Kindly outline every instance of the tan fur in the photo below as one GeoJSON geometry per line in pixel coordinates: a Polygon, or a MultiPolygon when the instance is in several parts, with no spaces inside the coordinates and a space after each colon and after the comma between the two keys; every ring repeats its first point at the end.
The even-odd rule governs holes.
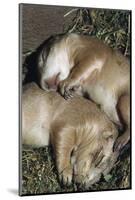
{"type": "Polygon", "coordinates": [[[31,83],[24,87],[22,102],[22,119],[23,123],[22,130],[22,136],[23,144],[33,145],[38,147],[47,145],[52,144],[56,160],[56,164],[60,180],[65,184],[70,184],[73,179],[79,183],[85,183],[87,187],[96,182],[100,179],[101,173],[105,174],[108,173],[113,166],[116,160],[118,155],[113,152],[113,145],[116,138],[118,134],[116,129],[112,122],[108,119],[104,113],[100,111],[96,105],[90,101],[87,100],[82,97],[77,96],[68,101],[61,97],[58,93],[54,92],[46,92],[40,89],[35,83],[31,83]]]}
{"type": "Polygon", "coordinates": [[[123,135],[118,138],[117,141],[116,146],[117,144],[116,148],[119,149],[121,148],[121,144],[125,145],[130,139],[130,100],[129,95],[125,95],[121,96],[118,102],[118,105],[117,105],[119,113],[120,113],[120,117],[122,121],[125,126],[126,130],[123,135]]]}
{"type": "MultiPolygon", "coordinates": [[[[101,106],[101,109],[105,111],[109,118],[115,123],[120,126],[122,126],[116,108],[120,97],[125,94],[130,98],[130,68],[128,60],[120,53],[110,48],[101,41],[97,39],[92,37],[74,34],[66,34],[68,35],[61,36],[55,40],[51,47],[55,51],[50,51],[48,56],[42,64],[42,71],[41,76],[47,84],[49,89],[51,89],[50,80],[56,80],[52,83],[56,86],[55,81],[59,84],[59,90],[62,95],[67,99],[73,96],[74,92],[81,91],[82,95],[87,94],[87,98],[88,97],[101,106]],[[51,75],[47,72],[51,70],[51,75]],[[62,56],[60,59],[60,54],[62,56]],[[55,72],[53,75],[53,71],[55,72]]],[[[121,141],[121,148],[129,138],[130,133],[127,130],[127,137],[125,142],[121,141]]],[[[130,121],[125,121],[128,127],[130,126],[130,121]]],[[[40,84],[42,88],[45,89],[44,84],[40,84]]],[[[126,108],[123,112],[127,112],[126,108]]],[[[127,106],[129,107],[129,103],[127,106]]]]}

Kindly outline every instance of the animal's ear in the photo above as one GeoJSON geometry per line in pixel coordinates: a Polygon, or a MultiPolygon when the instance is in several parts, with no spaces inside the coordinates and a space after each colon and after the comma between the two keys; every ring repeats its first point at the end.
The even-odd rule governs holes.
{"type": "Polygon", "coordinates": [[[103,134],[104,139],[108,139],[106,140],[110,139],[113,139],[114,137],[114,133],[111,131],[104,131],[103,134]]]}
{"type": "Polygon", "coordinates": [[[49,54],[51,48],[50,39],[48,40],[50,41],[46,41],[37,49],[38,55],[38,67],[40,68],[44,67],[44,63],[45,63],[49,54]]]}

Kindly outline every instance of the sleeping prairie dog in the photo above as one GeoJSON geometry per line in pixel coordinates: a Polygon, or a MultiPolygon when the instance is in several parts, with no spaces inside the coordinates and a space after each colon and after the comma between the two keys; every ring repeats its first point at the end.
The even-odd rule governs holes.
{"type": "Polygon", "coordinates": [[[53,147],[54,155],[55,153],[56,165],[60,180],[62,180],[64,184],[70,184],[73,179],[77,182],[82,183],[86,183],[87,187],[99,180],[102,173],[105,174],[109,172],[114,165],[117,158],[118,153],[113,153],[113,145],[118,135],[117,130],[114,125],[107,117],[104,113],[100,111],[96,105],[90,101],[78,96],[71,99],[72,100],[67,101],[57,93],[52,91],[49,92],[41,90],[34,82],[25,86],[23,91],[22,102],[22,138],[23,144],[31,145],[37,147],[45,146],[51,144],[53,147]]]}
{"type": "MultiPolygon", "coordinates": [[[[111,120],[120,127],[124,124],[120,121],[119,115],[127,115],[125,112],[130,109],[129,101],[130,103],[130,68],[129,61],[120,53],[112,49],[106,45],[101,41],[95,38],[88,36],[80,35],[74,33],[57,36],[49,39],[42,48],[39,54],[38,63],[39,81],[40,85],[44,90],[59,89],[60,93],[67,99],[72,97],[74,93],[79,91],[80,94],[85,96],[86,95],[96,103],[100,105],[102,110],[106,113],[111,120]],[[120,107],[123,109],[115,109],[119,103],[119,98],[124,95],[128,96],[126,98],[127,103],[124,100],[121,104],[127,104],[128,108],[127,110],[123,110],[124,105],[120,107]]],[[[120,149],[129,141],[130,137],[130,113],[128,119],[128,120],[123,122],[126,126],[125,131],[123,135],[115,145],[115,150],[120,149]]]]}

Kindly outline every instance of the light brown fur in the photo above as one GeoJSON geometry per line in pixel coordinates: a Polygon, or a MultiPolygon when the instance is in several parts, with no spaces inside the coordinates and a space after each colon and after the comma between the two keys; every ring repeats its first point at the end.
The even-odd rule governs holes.
{"type": "MultiPolygon", "coordinates": [[[[45,84],[46,82],[48,89],[52,89],[52,85],[59,86],[59,90],[62,95],[67,99],[72,97],[74,93],[79,91],[83,95],[87,95],[88,98],[92,99],[95,103],[99,104],[111,120],[120,127],[122,126],[121,122],[119,118],[118,110],[120,111],[120,115],[125,115],[129,109],[130,93],[130,66],[128,60],[120,53],[110,48],[101,41],[97,39],[92,37],[74,34],[67,34],[67,35],[56,37],[51,45],[51,47],[54,51],[51,50],[48,54],[49,56],[44,59],[44,63],[40,56],[42,63],[39,68],[42,68],[41,76],[43,81],[41,85],[42,89],[46,89],[45,84]],[[116,109],[116,106],[119,105],[119,100],[122,95],[127,95],[129,100],[126,100],[128,109],[116,109]],[[52,70],[51,76],[47,71],[52,70]],[[59,52],[61,52],[62,58],[60,58],[59,52]],[[50,61],[52,58],[52,63],[47,61],[50,61]],[[54,70],[54,74],[52,73],[54,70]]],[[[120,139],[119,137],[119,146],[116,141],[115,151],[121,149],[129,140],[130,136],[129,127],[120,139]]],[[[130,125],[130,117],[125,122],[128,128],[130,125]]],[[[44,52],[46,52],[46,45],[44,48],[44,52]]]]}
{"type": "Polygon", "coordinates": [[[58,93],[54,92],[46,92],[40,89],[35,83],[31,83],[24,87],[24,90],[22,100],[22,136],[23,144],[31,145],[39,147],[51,144],[53,148],[56,160],[56,165],[58,172],[60,180],[65,184],[70,184],[72,180],[79,183],[85,183],[87,187],[96,182],[100,179],[101,173],[105,174],[108,173],[113,166],[117,158],[118,154],[113,152],[113,145],[116,138],[118,134],[116,129],[112,122],[108,119],[104,113],[100,111],[96,105],[90,101],[87,100],[82,97],[77,96],[68,101],[61,97],[58,93]]]}

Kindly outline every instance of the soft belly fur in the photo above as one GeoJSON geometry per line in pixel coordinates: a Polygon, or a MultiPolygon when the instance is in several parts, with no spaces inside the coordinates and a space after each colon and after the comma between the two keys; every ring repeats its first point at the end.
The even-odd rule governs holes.
{"type": "Polygon", "coordinates": [[[123,55],[107,46],[101,41],[95,38],[88,36],[79,35],[75,34],[68,34],[66,35],[61,35],[50,39],[48,43],[43,47],[39,54],[38,64],[39,78],[39,82],[42,88],[46,90],[56,89],[58,88],[60,92],[65,99],[71,98],[74,94],[76,92],[82,95],[87,95],[88,98],[93,100],[95,103],[99,104],[111,120],[121,128],[125,125],[125,129],[123,132],[123,139],[117,143],[116,141],[115,150],[121,149],[130,139],[130,114],[128,120],[124,121],[121,121],[119,115],[126,115],[129,109],[130,95],[130,66],[128,61],[123,55]],[[123,109],[124,106],[121,106],[122,110],[118,108],[119,100],[123,95],[126,95],[126,102],[122,100],[121,101],[128,106],[128,110],[123,109]]]}
{"type": "Polygon", "coordinates": [[[90,101],[78,96],[73,98],[69,101],[67,101],[63,98],[56,92],[49,92],[41,90],[34,82],[25,86],[24,88],[22,101],[23,105],[22,110],[22,136],[23,144],[31,145],[37,147],[48,145],[52,144],[54,155],[55,153],[56,165],[60,181],[61,181],[65,184],[70,184],[73,179],[77,183],[84,183],[88,187],[99,180],[102,174],[107,174],[111,170],[114,165],[117,158],[118,154],[113,152],[113,146],[116,139],[118,135],[117,130],[114,125],[107,117],[104,113],[100,111],[96,105],[90,101]]]}

